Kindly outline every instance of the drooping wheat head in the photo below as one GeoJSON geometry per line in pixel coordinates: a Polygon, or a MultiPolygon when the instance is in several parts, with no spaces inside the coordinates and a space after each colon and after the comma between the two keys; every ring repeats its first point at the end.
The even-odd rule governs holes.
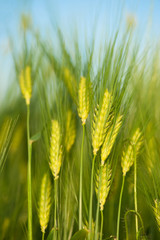
{"type": "Polygon", "coordinates": [[[157,198],[154,202],[153,213],[154,211],[154,216],[155,216],[158,227],[159,232],[160,230],[160,202],[157,198]]]}
{"type": "Polygon", "coordinates": [[[66,127],[65,143],[66,151],[69,152],[75,141],[76,135],[76,124],[75,117],[71,110],[68,110],[67,114],[66,127]]]}
{"type": "Polygon", "coordinates": [[[42,177],[41,188],[39,202],[39,219],[42,233],[45,233],[45,231],[48,225],[50,213],[51,203],[51,183],[50,178],[48,174],[44,174],[43,179],[42,177]]]}
{"type": "Polygon", "coordinates": [[[81,117],[82,125],[85,125],[87,117],[88,117],[90,106],[90,90],[89,86],[85,77],[81,77],[79,85],[78,96],[78,112],[80,119],[81,117]]]}
{"type": "Polygon", "coordinates": [[[123,116],[119,115],[116,120],[116,122],[112,124],[108,130],[106,135],[105,138],[104,142],[102,146],[101,153],[101,163],[103,166],[105,161],[109,155],[111,151],[117,136],[122,123],[122,117],[123,116]]]}
{"type": "Polygon", "coordinates": [[[19,79],[20,86],[22,94],[25,99],[27,105],[31,104],[30,103],[31,96],[32,92],[31,74],[31,69],[28,65],[26,68],[21,71],[19,79]]]}
{"type": "Polygon", "coordinates": [[[129,171],[131,166],[133,165],[134,161],[134,157],[136,157],[138,155],[140,148],[142,144],[142,135],[139,128],[135,131],[135,132],[132,138],[125,151],[123,151],[121,162],[122,170],[124,177],[128,171],[129,171]]]}
{"type": "Polygon", "coordinates": [[[112,102],[112,97],[110,93],[109,93],[107,89],[106,90],[104,94],[102,104],[100,108],[98,104],[97,107],[95,110],[92,128],[92,141],[93,151],[94,155],[96,155],[98,151],[104,140],[106,129],[106,123],[107,117],[110,111],[112,102]]]}
{"type": "Polygon", "coordinates": [[[49,165],[55,180],[58,178],[61,166],[62,160],[62,153],[61,136],[60,127],[58,121],[56,120],[52,120],[51,132],[50,145],[50,156],[49,165]]]}
{"type": "Polygon", "coordinates": [[[108,162],[100,166],[100,168],[97,169],[97,172],[95,176],[95,189],[98,199],[98,193],[99,191],[99,196],[100,210],[103,211],[106,200],[110,190],[111,176],[112,171],[111,168],[110,163],[107,161],[108,162]],[[100,169],[101,167],[101,182],[100,179],[100,169]]]}

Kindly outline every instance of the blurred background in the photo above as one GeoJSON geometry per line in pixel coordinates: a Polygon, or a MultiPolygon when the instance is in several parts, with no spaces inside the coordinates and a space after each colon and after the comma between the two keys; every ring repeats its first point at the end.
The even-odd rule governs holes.
{"type": "Polygon", "coordinates": [[[54,38],[54,44],[56,41],[56,37],[54,31],[57,25],[62,31],[64,33],[66,42],[70,44],[73,37],[76,33],[80,46],[83,48],[86,40],[91,41],[94,34],[96,41],[96,48],[98,49],[105,40],[105,34],[109,35],[114,33],[119,27],[123,33],[126,23],[126,19],[131,16],[135,17],[137,35],[135,36],[144,42],[152,39],[152,45],[159,38],[160,30],[160,0],[116,0],[112,1],[108,0],[83,0],[79,1],[69,0],[61,0],[57,1],[51,0],[9,0],[5,1],[1,0],[0,3],[0,72],[1,70],[0,79],[0,99],[1,101],[11,80],[13,64],[11,53],[13,45],[10,41],[14,42],[14,48],[16,47],[20,50],[22,23],[24,16],[28,16],[30,24],[35,31],[39,31],[48,41],[54,38]]]}

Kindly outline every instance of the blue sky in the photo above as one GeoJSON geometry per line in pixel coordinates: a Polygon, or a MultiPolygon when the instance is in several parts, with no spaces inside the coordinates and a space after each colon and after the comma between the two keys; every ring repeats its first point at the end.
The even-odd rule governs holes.
{"type": "MultiPolygon", "coordinates": [[[[96,28],[96,36],[100,42],[101,41],[106,31],[109,33],[115,31],[120,19],[121,9],[123,9],[122,14],[123,18],[121,19],[125,20],[127,14],[134,14],[137,20],[137,28],[140,36],[143,36],[144,30],[148,30],[151,39],[158,39],[160,34],[160,0],[108,0],[32,0],[0,0],[0,69],[1,73],[0,80],[0,95],[3,88],[6,88],[11,70],[11,55],[8,46],[8,35],[12,36],[16,41],[18,46],[19,32],[19,26],[20,18],[22,13],[30,14],[35,27],[40,29],[41,34],[46,35],[51,32],[52,27],[58,24],[62,30],[66,38],[70,39],[72,30],[77,29],[78,35],[80,39],[83,39],[85,35],[89,36],[96,28]]],[[[122,26],[124,25],[122,21],[122,26]]]]}

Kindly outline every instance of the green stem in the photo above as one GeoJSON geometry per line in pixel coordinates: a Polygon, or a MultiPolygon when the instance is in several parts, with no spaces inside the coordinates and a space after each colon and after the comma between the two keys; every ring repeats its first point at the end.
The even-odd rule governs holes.
{"type": "Polygon", "coordinates": [[[118,213],[117,220],[117,240],[119,240],[119,234],[120,220],[121,207],[122,199],[123,192],[125,179],[125,178],[124,174],[123,177],[121,189],[119,201],[118,213]]]}
{"type": "Polygon", "coordinates": [[[80,171],[80,177],[79,192],[79,230],[82,229],[82,193],[83,181],[82,183],[83,177],[83,149],[84,143],[85,129],[85,125],[83,125],[83,135],[82,139],[81,152],[81,156],[80,171]]]}
{"type": "Polygon", "coordinates": [[[65,218],[64,223],[64,235],[63,240],[67,240],[67,231],[69,224],[68,226],[67,216],[69,197],[69,190],[68,185],[70,181],[69,176],[69,170],[70,168],[69,163],[69,159],[68,154],[67,152],[66,159],[66,165],[67,163],[66,168],[66,176],[65,180],[66,188],[67,189],[65,193],[65,205],[64,210],[65,208],[64,212],[65,210],[64,215],[65,215],[64,220],[65,218]]]}
{"type": "Polygon", "coordinates": [[[92,207],[93,193],[93,183],[94,169],[96,155],[94,155],[92,163],[91,177],[90,192],[90,198],[89,213],[89,232],[88,236],[89,240],[91,240],[92,228],[92,207]]]}
{"type": "Polygon", "coordinates": [[[55,179],[54,182],[54,186],[55,190],[54,188],[55,199],[55,203],[54,207],[55,205],[54,212],[54,235],[52,236],[54,236],[53,240],[56,240],[57,238],[57,213],[56,215],[57,211],[57,181],[59,180],[55,179]]]}
{"type": "Polygon", "coordinates": [[[102,166],[100,166],[100,175],[99,179],[98,194],[97,209],[96,213],[96,217],[95,230],[95,240],[99,239],[98,238],[97,236],[98,234],[99,217],[99,210],[100,196],[100,190],[102,178],[102,166]]]}
{"type": "Polygon", "coordinates": [[[141,217],[139,213],[137,212],[134,211],[136,210],[128,210],[125,214],[124,218],[125,222],[126,236],[126,240],[130,239],[129,238],[128,229],[127,219],[127,215],[130,213],[134,213],[133,214],[137,215],[137,216],[139,219],[142,227],[144,238],[145,239],[146,239],[145,236],[145,234],[143,222],[141,217]]]}
{"type": "Polygon", "coordinates": [[[42,236],[42,240],[44,240],[44,237],[45,233],[43,231],[42,236]]]}
{"type": "Polygon", "coordinates": [[[101,210],[101,227],[100,236],[100,240],[102,240],[103,230],[103,210],[101,210]]]}
{"type": "MultiPolygon", "coordinates": [[[[136,157],[135,155],[134,162],[134,198],[135,212],[138,212],[137,201],[137,168],[136,157]]],[[[135,220],[136,234],[136,239],[138,239],[138,218],[136,214],[135,216],[135,220]]]]}
{"type": "Polygon", "coordinates": [[[97,239],[98,232],[99,218],[99,199],[98,197],[97,208],[96,213],[96,217],[95,230],[95,240],[97,239]]]}
{"type": "Polygon", "coordinates": [[[28,186],[28,240],[32,240],[32,191],[31,174],[31,161],[32,147],[32,143],[30,139],[30,130],[29,125],[30,113],[30,109],[28,104],[27,107],[27,135],[28,151],[28,171],[27,175],[28,174],[27,178],[28,186]]]}

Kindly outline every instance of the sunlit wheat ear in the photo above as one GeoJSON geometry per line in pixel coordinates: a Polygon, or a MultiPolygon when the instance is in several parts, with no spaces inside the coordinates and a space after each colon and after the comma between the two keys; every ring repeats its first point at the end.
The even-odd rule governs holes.
{"type": "Polygon", "coordinates": [[[49,177],[48,174],[44,174],[43,179],[42,177],[41,187],[39,203],[39,218],[41,229],[42,232],[45,233],[45,231],[48,225],[50,213],[51,203],[51,182],[49,177]]]}
{"type": "Polygon", "coordinates": [[[67,152],[69,152],[71,148],[75,141],[76,135],[76,123],[74,113],[73,115],[72,111],[69,110],[67,113],[66,126],[65,144],[65,145],[67,152]]]}
{"type": "Polygon", "coordinates": [[[94,155],[96,155],[98,151],[104,140],[106,129],[106,120],[111,108],[112,101],[112,97],[110,93],[109,93],[107,89],[106,90],[104,94],[102,104],[100,108],[98,104],[97,108],[95,110],[92,128],[92,141],[93,151],[94,155]]]}
{"type": "Polygon", "coordinates": [[[76,103],[77,101],[77,95],[76,97],[77,91],[77,83],[75,78],[68,68],[65,67],[63,70],[63,73],[64,81],[69,92],[72,98],[76,103]]]}
{"type": "Polygon", "coordinates": [[[62,160],[62,152],[61,137],[60,128],[59,124],[57,120],[52,120],[51,132],[50,145],[50,156],[49,165],[51,170],[55,180],[56,178],[57,180],[60,171],[62,160]]]}
{"type": "Polygon", "coordinates": [[[159,232],[160,230],[160,201],[156,199],[154,202],[154,206],[153,209],[154,215],[156,219],[158,227],[159,232]]]}
{"type": "Polygon", "coordinates": [[[123,151],[121,163],[123,175],[125,176],[128,171],[129,171],[131,166],[133,165],[134,161],[134,153],[136,157],[136,155],[138,155],[140,148],[142,144],[142,137],[139,127],[135,132],[132,138],[125,151],[123,151]]]}
{"type": "Polygon", "coordinates": [[[82,125],[85,125],[87,117],[88,117],[90,105],[90,93],[89,84],[88,86],[87,81],[85,77],[81,77],[79,85],[78,96],[78,112],[80,119],[81,117],[82,125]]]}
{"type": "Polygon", "coordinates": [[[121,115],[117,117],[116,122],[112,124],[108,130],[106,135],[105,138],[104,142],[102,146],[101,153],[101,164],[103,165],[105,161],[109,155],[111,151],[117,136],[122,123],[122,117],[121,115]]]}
{"type": "Polygon", "coordinates": [[[108,162],[102,166],[100,166],[99,170],[98,168],[95,178],[95,189],[97,196],[98,199],[98,190],[99,192],[99,199],[100,205],[100,209],[102,212],[106,201],[106,199],[109,193],[111,180],[111,174],[112,172],[111,167],[109,162],[108,162]],[[100,179],[100,167],[101,169],[102,173],[101,174],[101,182],[100,179]],[[99,188],[100,186],[100,190],[99,188]]]}
{"type": "Polygon", "coordinates": [[[21,71],[19,79],[21,91],[23,96],[25,99],[27,105],[31,104],[30,103],[31,96],[32,92],[31,74],[31,69],[28,65],[24,70],[21,71]]]}

